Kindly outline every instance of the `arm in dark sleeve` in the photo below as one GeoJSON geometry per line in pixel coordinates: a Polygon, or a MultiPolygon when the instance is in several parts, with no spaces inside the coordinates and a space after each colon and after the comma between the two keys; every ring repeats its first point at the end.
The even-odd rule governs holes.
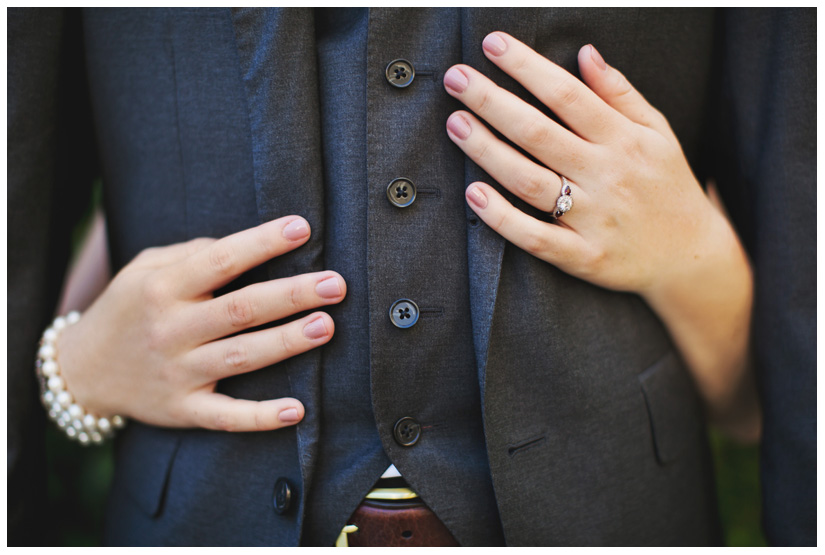
{"type": "Polygon", "coordinates": [[[46,491],[47,480],[44,441],[45,412],[39,403],[33,364],[40,335],[53,316],[70,251],[71,231],[88,203],[93,167],[92,147],[82,50],[79,13],[54,9],[9,9],[7,21],[8,37],[8,346],[7,360],[8,415],[8,477],[8,545],[44,544],[49,542],[46,491]]]}
{"type": "Polygon", "coordinates": [[[816,66],[816,9],[733,10],[725,12],[720,84],[716,158],[717,174],[720,190],[752,260],[756,282],[752,342],[764,416],[761,465],[765,532],[770,542],[779,545],[816,545],[816,66]]]}

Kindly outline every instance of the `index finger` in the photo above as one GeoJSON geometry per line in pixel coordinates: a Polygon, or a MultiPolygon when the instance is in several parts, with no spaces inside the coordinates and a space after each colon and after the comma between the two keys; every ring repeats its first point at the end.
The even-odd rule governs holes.
{"type": "Polygon", "coordinates": [[[168,269],[173,275],[173,282],[180,296],[194,298],[213,291],[225,285],[243,273],[275,257],[286,253],[304,244],[310,236],[310,227],[306,220],[298,216],[287,216],[225,237],[198,251],[168,269]]]}
{"type": "Polygon", "coordinates": [[[520,83],[583,138],[592,142],[603,142],[613,138],[626,120],[587,86],[567,71],[508,34],[496,31],[488,35],[482,43],[483,49],[488,58],[520,83]]]}

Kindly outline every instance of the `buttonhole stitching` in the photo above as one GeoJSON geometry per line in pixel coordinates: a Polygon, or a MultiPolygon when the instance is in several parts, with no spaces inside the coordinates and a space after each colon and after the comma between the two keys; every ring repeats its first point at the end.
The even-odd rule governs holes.
{"type": "Polygon", "coordinates": [[[443,308],[420,308],[419,311],[421,317],[439,317],[443,316],[443,308]]]}
{"type": "Polygon", "coordinates": [[[422,197],[431,196],[437,198],[441,198],[441,193],[440,189],[436,188],[417,188],[417,196],[424,196],[422,197]]]}
{"type": "Polygon", "coordinates": [[[539,436],[541,437],[532,438],[518,444],[512,445],[508,447],[508,456],[513,457],[520,453],[530,449],[541,445],[545,442],[546,438],[545,436],[539,436]]]}

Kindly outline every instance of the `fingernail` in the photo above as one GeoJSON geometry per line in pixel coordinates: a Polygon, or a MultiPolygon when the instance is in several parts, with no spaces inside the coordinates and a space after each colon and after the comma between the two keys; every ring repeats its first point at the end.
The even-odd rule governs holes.
{"type": "Polygon", "coordinates": [[[286,239],[293,241],[304,238],[309,235],[309,226],[305,219],[300,218],[291,222],[283,228],[283,234],[286,239]]]}
{"type": "Polygon", "coordinates": [[[300,418],[298,410],[295,408],[290,408],[284,410],[279,413],[279,420],[283,423],[290,423],[299,422],[300,418]]]}
{"type": "Polygon", "coordinates": [[[466,139],[471,134],[471,128],[466,118],[459,114],[454,114],[447,120],[447,128],[455,135],[462,140],[466,139]]]}
{"type": "Polygon", "coordinates": [[[483,49],[495,56],[499,56],[505,53],[507,49],[507,43],[496,33],[491,33],[485,37],[482,43],[483,49]]]}
{"type": "Polygon", "coordinates": [[[463,72],[456,68],[450,68],[444,77],[444,83],[445,87],[458,94],[462,93],[466,88],[469,83],[467,76],[463,72]]]}
{"type": "Polygon", "coordinates": [[[327,330],[323,318],[317,318],[305,326],[303,330],[304,335],[309,339],[318,339],[323,337],[327,335],[327,330]]]}
{"type": "Polygon", "coordinates": [[[337,277],[332,277],[319,282],[316,286],[315,290],[318,295],[323,298],[336,298],[341,296],[342,292],[339,280],[337,277]]]}
{"type": "Polygon", "coordinates": [[[472,186],[467,192],[466,197],[468,201],[477,207],[481,209],[486,208],[488,202],[487,198],[478,186],[472,186]]]}
{"type": "Polygon", "coordinates": [[[604,72],[607,68],[606,63],[598,51],[590,44],[590,54],[591,58],[596,65],[604,72]]]}

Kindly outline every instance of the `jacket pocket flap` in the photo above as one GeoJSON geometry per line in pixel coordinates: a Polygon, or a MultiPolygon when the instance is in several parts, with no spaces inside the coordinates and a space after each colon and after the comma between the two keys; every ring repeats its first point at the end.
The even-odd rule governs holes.
{"type": "Polygon", "coordinates": [[[136,422],[131,422],[127,433],[123,434],[119,448],[118,471],[125,478],[127,490],[142,510],[153,517],[158,515],[162,506],[163,495],[174,457],[180,443],[180,439],[176,431],[146,426],[136,422]]]}
{"type": "Polygon", "coordinates": [[[696,433],[701,432],[703,425],[702,410],[692,381],[677,355],[670,350],[667,354],[638,376],[649,415],[654,446],[658,461],[662,464],[675,460],[685,447],[691,445],[696,433]]]}

